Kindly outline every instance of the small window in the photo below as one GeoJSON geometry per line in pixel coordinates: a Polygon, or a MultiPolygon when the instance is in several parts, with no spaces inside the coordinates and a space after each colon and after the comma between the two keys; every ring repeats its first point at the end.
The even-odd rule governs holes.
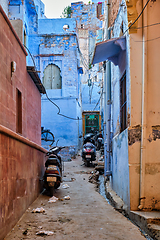
{"type": "Polygon", "coordinates": [[[65,24],[63,27],[63,30],[67,31],[69,29],[69,25],[65,24]]]}
{"type": "Polygon", "coordinates": [[[84,24],[81,24],[81,29],[85,28],[84,27],[84,24]]]}
{"type": "Polygon", "coordinates": [[[21,92],[17,89],[16,98],[16,132],[22,134],[22,96],[21,92]]]}
{"type": "Polygon", "coordinates": [[[97,18],[99,19],[102,14],[102,2],[99,2],[97,6],[97,18]]]}
{"type": "Polygon", "coordinates": [[[127,112],[126,114],[127,109],[127,105],[126,90],[126,72],[120,80],[120,128],[121,128],[120,130],[121,132],[125,130],[127,127],[127,112]]]}

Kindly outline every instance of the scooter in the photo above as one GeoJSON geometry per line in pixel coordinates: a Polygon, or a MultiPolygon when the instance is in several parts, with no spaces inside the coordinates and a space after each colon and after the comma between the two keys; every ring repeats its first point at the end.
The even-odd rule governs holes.
{"type": "Polygon", "coordinates": [[[65,147],[56,147],[58,146],[51,148],[47,153],[46,155],[48,156],[47,161],[46,159],[45,165],[46,169],[44,175],[44,186],[49,192],[52,197],[55,189],[57,189],[60,185],[62,181],[62,162],[61,158],[58,154],[61,150],[61,149],[65,147]]]}
{"type": "Polygon", "coordinates": [[[102,133],[97,133],[95,137],[96,146],[97,150],[100,150],[103,144],[103,138],[102,133]]]}
{"type": "Polygon", "coordinates": [[[88,142],[84,144],[82,150],[82,159],[87,167],[91,166],[90,165],[90,161],[91,162],[96,160],[96,150],[95,145],[90,142],[88,142]]]}

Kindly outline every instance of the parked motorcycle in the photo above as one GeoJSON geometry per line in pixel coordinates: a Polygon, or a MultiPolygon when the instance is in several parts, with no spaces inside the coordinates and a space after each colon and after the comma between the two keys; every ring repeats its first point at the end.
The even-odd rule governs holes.
{"type": "Polygon", "coordinates": [[[56,147],[58,146],[51,148],[47,153],[46,155],[48,156],[46,161],[45,163],[46,171],[45,169],[44,180],[44,187],[45,187],[48,192],[49,190],[50,195],[53,196],[54,189],[57,189],[60,185],[62,181],[62,162],[61,158],[58,154],[61,150],[61,149],[65,147],[56,147]]]}
{"type": "Polygon", "coordinates": [[[95,141],[96,149],[99,150],[100,150],[103,145],[103,137],[102,133],[97,133],[95,136],[95,141]]]}
{"type": "Polygon", "coordinates": [[[90,165],[90,161],[91,162],[96,160],[96,150],[95,145],[90,142],[88,142],[84,144],[82,150],[82,159],[87,167],[91,166],[90,165]]]}
{"type": "Polygon", "coordinates": [[[84,135],[83,142],[83,144],[87,144],[85,143],[90,142],[95,145],[95,141],[94,137],[95,139],[95,134],[91,133],[87,133],[89,134],[84,135]]]}

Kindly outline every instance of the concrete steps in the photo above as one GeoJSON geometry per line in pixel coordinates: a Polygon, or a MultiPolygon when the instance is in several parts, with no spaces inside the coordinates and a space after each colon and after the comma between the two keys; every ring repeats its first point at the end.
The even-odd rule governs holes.
{"type": "Polygon", "coordinates": [[[160,212],[158,211],[147,212],[137,211],[131,211],[129,214],[130,219],[134,222],[142,229],[152,238],[156,240],[160,240],[160,212]]]}

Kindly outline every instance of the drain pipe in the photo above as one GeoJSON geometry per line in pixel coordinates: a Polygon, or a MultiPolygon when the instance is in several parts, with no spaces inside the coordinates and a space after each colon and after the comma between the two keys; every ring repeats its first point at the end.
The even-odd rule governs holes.
{"type": "Polygon", "coordinates": [[[103,73],[104,79],[103,92],[103,96],[104,112],[104,120],[103,124],[104,132],[104,174],[106,177],[107,163],[107,135],[106,120],[107,120],[106,115],[107,110],[106,101],[106,94],[107,88],[106,90],[107,86],[106,81],[107,81],[106,76],[106,61],[104,61],[103,64],[103,73]]]}
{"type": "MultiPolygon", "coordinates": [[[[105,60],[104,65],[104,92],[105,90],[104,99],[104,118],[104,152],[104,174],[106,178],[106,175],[108,180],[108,173],[107,175],[108,169],[108,161],[109,163],[108,155],[108,151],[109,145],[108,136],[110,135],[108,131],[108,117],[109,113],[108,102],[108,62],[107,64],[105,60]]],[[[105,17],[106,29],[104,29],[104,40],[108,39],[109,37],[109,33],[108,29],[109,25],[109,0],[105,1],[105,17]]]]}
{"type": "MultiPolygon", "coordinates": [[[[146,138],[147,118],[146,116],[147,112],[147,55],[146,57],[147,51],[147,43],[145,43],[145,39],[147,39],[147,28],[142,28],[142,35],[143,39],[142,46],[142,113],[141,122],[142,120],[141,127],[142,125],[141,132],[141,147],[140,166],[140,204],[138,207],[139,210],[142,210],[144,208],[145,202],[145,171],[146,151],[146,138]]],[[[147,24],[147,8],[146,8],[142,16],[142,26],[148,25],[147,24]]],[[[146,0],[143,1],[143,7],[146,3],[146,0]]]]}

